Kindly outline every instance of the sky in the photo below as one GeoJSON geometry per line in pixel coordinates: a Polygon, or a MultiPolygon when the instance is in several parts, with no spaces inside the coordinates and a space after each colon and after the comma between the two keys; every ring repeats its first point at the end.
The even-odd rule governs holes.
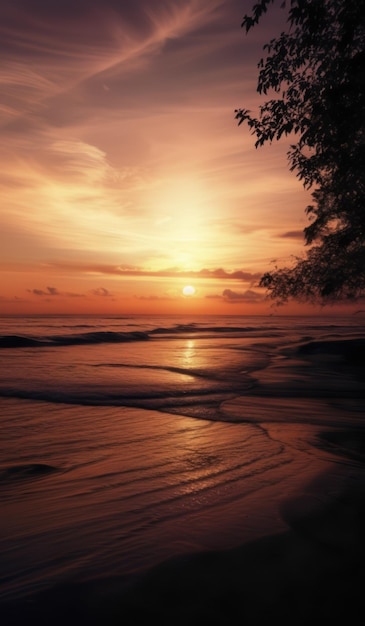
{"type": "MultiPolygon", "coordinates": [[[[285,140],[256,150],[254,136],[234,119],[235,108],[256,110],[262,100],[255,90],[263,45],[283,29],[286,20],[279,1],[247,36],[240,23],[252,7],[252,0],[8,0],[0,0],[0,192],[0,313],[13,315],[74,313],[121,314],[189,314],[266,315],[278,311],[257,285],[261,274],[304,253],[303,229],[307,224],[305,209],[311,197],[289,168],[286,155],[290,142],[285,140]]],[[[281,314],[319,311],[294,303],[280,309],[281,314]]]]}

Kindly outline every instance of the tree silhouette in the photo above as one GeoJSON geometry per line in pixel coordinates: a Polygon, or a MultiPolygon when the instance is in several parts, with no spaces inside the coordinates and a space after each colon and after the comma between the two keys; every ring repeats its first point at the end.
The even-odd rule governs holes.
{"type": "MultiPolygon", "coordinates": [[[[245,109],[236,110],[236,118],[240,123],[246,123],[256,137],[256,148],[286,135],[293,137],[296,143],[291,145],[288,154],[289,165],[306,188],[312,188],[312,204],[305,209],[310,223],[303,231],[307,248],[302,257],[294,258],[292,267],[277,268],[263,275],[259,284],[266,288],[271,299],[282,303],[292,298],[304,301],[328,303],[341,299],[357,298],[365,293],[365,23],[365,0],[287,0],[288,16],[288,30],[264,46],[265,56],[259,63],[257,92],[266,96],[270,91],[275,95],[261,106],[257,117],[251,116],[251,112],[245,109]]],[[[247,32],[260,22],[262,15],[275,0],[261,0],[252,8],[252,15],[243,17],[242,26],[247,32]]]]}

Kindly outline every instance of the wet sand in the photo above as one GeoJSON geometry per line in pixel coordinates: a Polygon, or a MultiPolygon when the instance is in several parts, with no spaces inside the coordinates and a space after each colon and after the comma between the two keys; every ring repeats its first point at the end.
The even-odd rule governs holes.
{"type": "Polygon", "coordinates": [[[109,579],[95,583],[64,585],[25,600],[21,604],[14,602],[2,607],[2,624],[125,624],[130,626],[155,623],[160,624],[263,624],[278,620],[283,624],[307,624],[313,622],[329,623],[339,619],[348,623],[362,614],[364,577],[363,568],[365,553],[364,529],[365,525],[364,473],[345,464],[345,471],[334,470],[321,476],[302,494],[281,502],[280,514],[287,525],[287,531],[262,538],[231,550],[207,552],[175,558],[162,564],[136,580],[109,579]]]}

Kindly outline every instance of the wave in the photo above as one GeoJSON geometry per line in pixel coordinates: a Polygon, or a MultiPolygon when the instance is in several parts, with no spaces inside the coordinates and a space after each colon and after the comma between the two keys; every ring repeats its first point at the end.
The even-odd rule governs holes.
{"type": "Polygon", "coordinates": [[[27,347],[36,347],[44,342],[40,340],[25,336],[13,335],[7,335],[3,336],[0,336],[0,347],[4,348],[27,347]]]}
{"type": "Polygon", "coordinates": [[[265,331],[263,332],[272,331],[280,331],[279,327],[274,327],[244,326],[202,326],[195,323],[191,323],[187,324],[178,324],[172,327],[158,327],[149,331],[151,335],[158,334],[169,334],[192,333],[207,334],[205,333],[223,334],[244,333],[265,331]]]}
{"type": "Polygon", "coordinates": [[[149,339],[148,333],[141,331],[124,332],[102,331],[85,333],[65,335],[59,335],[39,337],[34,337],[19,335],[4,335],[0,336],[0,348],[35,347],[49,347],[60,346],[83,345],[91,345],[107,343],[120,343],[136,341],[145,341],[149,339]]]}

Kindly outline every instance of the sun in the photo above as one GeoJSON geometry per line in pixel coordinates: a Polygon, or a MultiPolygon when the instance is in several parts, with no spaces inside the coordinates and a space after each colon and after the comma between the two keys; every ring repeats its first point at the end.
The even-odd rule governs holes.
{"type": "Polygon", "coordinates": [[[194,295],[196,290],[195,289],[193,286],[189,285],[186,285],[182,290],[183,295],[186,296],[192,296],[194,295]]]}

